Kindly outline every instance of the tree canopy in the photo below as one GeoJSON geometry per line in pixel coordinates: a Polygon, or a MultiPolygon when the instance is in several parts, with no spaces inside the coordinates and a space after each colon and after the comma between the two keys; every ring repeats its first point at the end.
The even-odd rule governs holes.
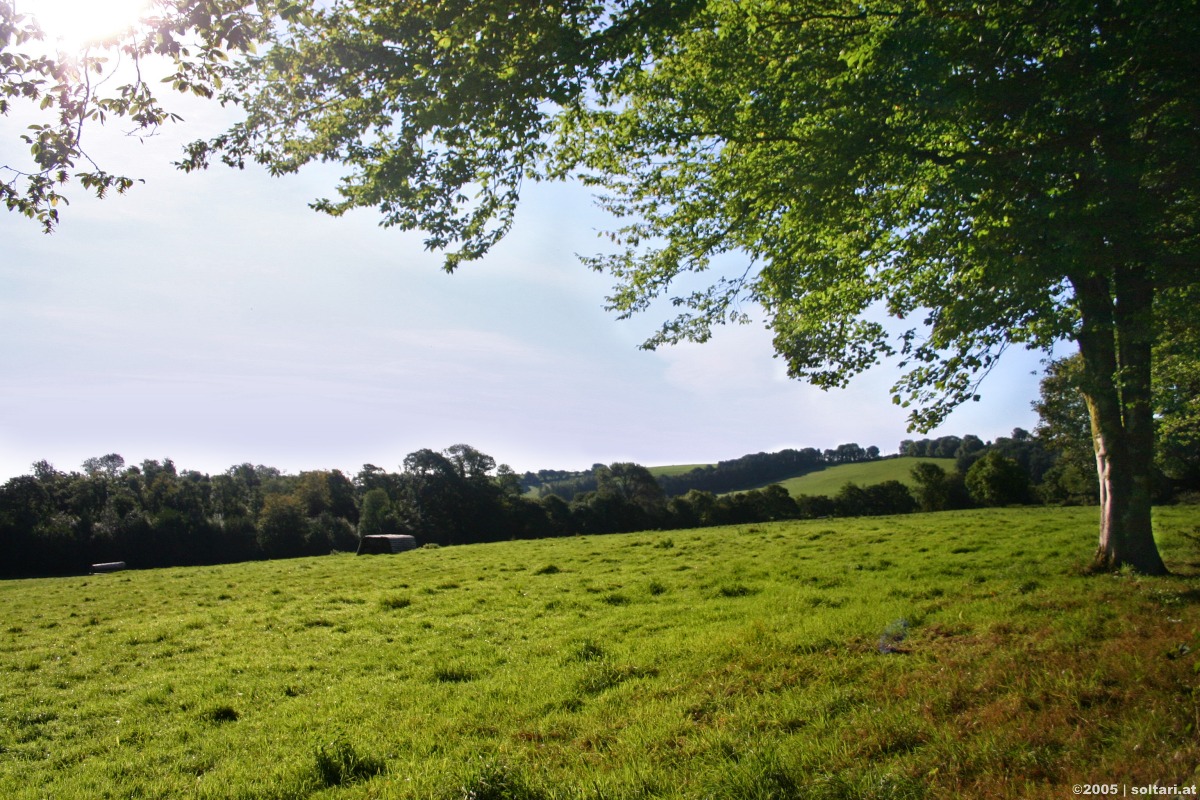
{"type": "Polygon", "coordinates": [[[1186,290],[1196,282],[1199,57],[1193,46],[1200,22],[1195,2],[851,2],[796,0],[520,4],[497,0],[483,3],[334,4],[297,15],[264,57],[250,61],[234,91],[247,102],[248,121],[214,142],[194,145],[191,164],[198,167],[215,151],[234,164],[251,157],[282,173],[315,159],[336,159],[351,168],[336,200],[316,204],[334,214],[356,206],[378,206],[386,223],[427,230],[429,246],[447,250],[447,268],[480,256],[507,230],[523,179],[580,175],[618,221],[610,250],[586,260],[616,281],[608,306],[622,316],[642,312],[666,300],[679,310],[646,344],[708,339],[715,324],[746,318],[743,302],[761,305],[791,376],[833,388],[890,356],[905,369],[892,399],[911,408],[914,427],[929,428],[977,393],[978,383],[1008,346],[1048,349],[1065,338],[1079,343],[1104,508],[1098,563],[1163,571],[1148,524],[1154,431],[1150,369],[1155,338],[1154,295],[1186,290]],[[697,290],[692,273],[712,276],[697,290]]]}
{"type": "Polygon", "coordinates": [[[264,34],[275,5],[269,1],[255,4],[241,0],[150,0],[137,24],[86,44],[77,52],[50,43],[36,15],[20,12],[16,0],[0,0],[0,117],[16,113],[32,121],[19,136],[29,158],[20,161],[10,152],[0,164],[0,197],[7,209],[38,221],[48,233],[58,224],[60,206],[69,203],[66,185],[74,181],[100,198],[112,190],[122,194],[134,185],[136,177],[111,173],[91,158],[85,145],[85,133],[91,126],[120,120],[140,136],[151,135],[161,126],[179,120],[156,93],[160,79],[174,90],[211,98],[234,69],[230,54],[247,53],[264,34]]]}
{"type": "Polygon", "coordinates": [[[1150,529],[1150,476],[1154,455],[1151,370],[1158,330],[1156,297],[1188,292],[1196,286],[1200,99],[1197,2],[888,0],[567,0],[533,4],[511,0],[416,0],[404,3],[299,0],[280,7],[274,26],[255,29],[266,45],[228,72],[222,99],[244,105],[246,120],[216,139],[191,145],[183,167],[258,162],[278,174],[318,161],[339,161],[347,171],[336,196],[313,205],[335,215],[360,206],[379,209],[384,224],[425,231],[428,247],[444,251],[447,270],[484,255],[510,229],[523,181],[576,176],[591,185],[615,219],[610,248],[584,261],[615,280],[608,307],[620,315],[676,308],[645,346],[708,338],[716,324],[749,319],[747,308],[760,307],[791,376],[830,388],[893,356],[903,368],[892,400],[910,408],[913,427],[928,429],[977,393],[979,383],[1008,346],[1048,349],[1064,339],[1077,342],[1101,485],[1100,565],[1164,571],[1150,529]]]}

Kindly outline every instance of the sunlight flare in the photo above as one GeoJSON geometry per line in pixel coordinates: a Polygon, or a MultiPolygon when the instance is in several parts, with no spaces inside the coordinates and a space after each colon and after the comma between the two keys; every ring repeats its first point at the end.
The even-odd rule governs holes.
{"type": "Polygon", "coordinates": [[[151,5],[151,0],[26,0],[17,7],[21,12],[33,15],[37,20],[45,35],[48,42],[56,42],[60,49],[79,49],[103,39],[120,33],[137,22],[151,5]]]}

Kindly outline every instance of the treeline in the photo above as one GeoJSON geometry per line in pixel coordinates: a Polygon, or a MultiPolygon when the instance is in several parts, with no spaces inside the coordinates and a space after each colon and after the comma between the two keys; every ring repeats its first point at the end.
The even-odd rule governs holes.
{"type": "Polygon", "coordinates": [[[0,575],[7,577],[82,573],[97,563],[122,561],[132,568],[197,565],[355,551],[362,535],[408,533],[424,545],[451,545],[517,539],[696,527],[787,519],[911,511],[917,506],[905,487],[897,483],[861,489],[850,487],[836,498],[793,498],[779,485],[725,496],[697,488],[671,498],[647,468],[629,463],[598,465],[590,472],[595,488],[578,493],[569,501],[553,494],[536,498],[523,493],[519,475],[467,444],[440,451],[420,450],[406,457],[398,473],[367,464],[352,478],[335,469],[287,475],[274,468],[241,463],[216,476],[177,468],[170,459],[129,465],[116,453],[85,461],[81,471],[65,473],[42,461],[31,472],[0,485],[0,575]]]}
{"type": "MultiPolygon", "coordinates": [[[[424,449],[408,455],[397,473],[367,464],[353,477],[336,470],[284,474],[273,468],[241,463],[216,476],[178,468],[169,460],[128,465],[116,454],[85,460],[81,471],[65,473],[42,461],[31,472],[0,485],[0,575],[7,577],[82,573],[97,562],[122,561],[135,568],[207,564],[355,550],[362,535],[399,533],[414,535],[422,545],[450,545],[517,539],[751,523],[790,519],[889,514],[1032,503],[1095,503],[1096,481],[1083,456],[1050,446],[1054,440],[1018,429],[987,444],[975,436],[902,441],[899,452],[919,458],[955,458],[954,470],[927,461],[912,470],[912,488],[896,480],[869,486],[846,485],[833,496],[792,496],[778,484],[732,494],[694,487],[672,497],[666,487],[683,485],[634,463],[597,464],[588,474],[591,486],[567,499],[553,493],[538,497],[524,490],[522,477],[471,446],[456,445],[440,452],[424,449]]],[[[687,474],[757,482],[821,467],[879,457],[877,448],[854,449],[792,450],[744,457],[687,474]]],[[[1162,477],[1158,500],[1200,488],[1200,481],[1162,477]]]]}
{"type": "MultiPolygon", "coordinates": [[[[820,470],[828,466],[874,460],[880,457],[879,448],[874,446],[863,448],[854,442],[823,451],[813,448],[787,449],[772,453],[758,453],[699,467],[678,475],[660,475],[656,478],[668,497],[682,495],[692,490],[725,493],[768,484],[820,470]]],[[[597,470],[605,465],[599,464],[586,471],[542,470],[521,475],[522,490],[541,496],[556,495],[569,502],[579,495],[599,489],[597,470]]]]}

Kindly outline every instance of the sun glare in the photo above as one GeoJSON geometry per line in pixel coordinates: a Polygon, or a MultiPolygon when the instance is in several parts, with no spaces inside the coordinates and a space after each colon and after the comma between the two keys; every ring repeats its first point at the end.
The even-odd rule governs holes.
{"type": "Polygon", "coordinates": [[[137,22],[140,15],[150,6],[150,0],[25,0],[18,4],[19,11],[33,15],[38,21],[48,42],[57,42],[60,48],[75,49],[120,32],[137,22]]]}

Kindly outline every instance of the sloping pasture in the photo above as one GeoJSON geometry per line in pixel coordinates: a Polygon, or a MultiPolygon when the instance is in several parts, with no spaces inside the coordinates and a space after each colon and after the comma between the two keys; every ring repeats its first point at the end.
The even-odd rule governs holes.
{"type": "Polygon", "coordinates": [[[1200,760],[1200,508],[1159,509],[1157,531],[1172,578],[1083,574],[1094,536],[1094,509],[1013,509],[803,522],[428,549],[394,556],[330,557],[0,583],[0,797],[451,798],[530,800],[554,798],[836,798],[1067,797],[1077,783],[1194,785],[1200,760]]]}

